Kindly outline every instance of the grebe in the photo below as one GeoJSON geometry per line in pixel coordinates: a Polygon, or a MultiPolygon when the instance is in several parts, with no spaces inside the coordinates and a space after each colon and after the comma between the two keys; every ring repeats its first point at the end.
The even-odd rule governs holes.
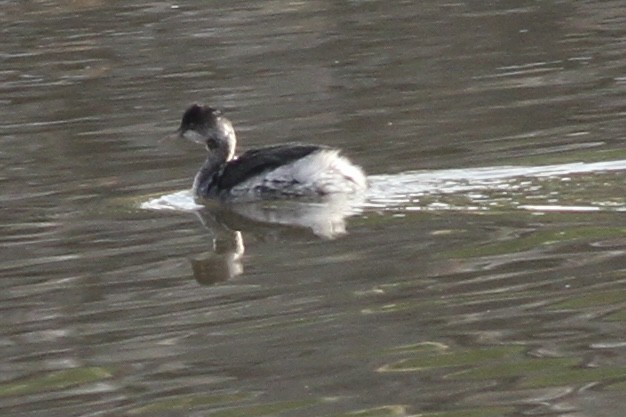
{"type": "Polygon", "coordinates": [[[361,193],[368,187],[364,171],[341,155],[339,150],[325,146],[289,143],[250,150],[235,158],[236,136],[232,123],[218,110],[204,105],[194,104],[185,111],[181,124],[177,132],[179,136],[207,146],[208,157],[194,179],[192,190],[196,197],[229,201],[247,201],[271,199],[302,198],[319,198],[340,194],[354,194],[361,193]]]}

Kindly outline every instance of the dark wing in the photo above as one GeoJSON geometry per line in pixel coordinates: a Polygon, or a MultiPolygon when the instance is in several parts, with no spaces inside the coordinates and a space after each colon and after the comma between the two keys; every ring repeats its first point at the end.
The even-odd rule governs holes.
{"type": "Polygon", "coordinates": [[[316,145],[290,144],[283,144],[251,150],[244,153],[234,160],[228,163],[223,172],[217,184],[218,189],[225,189],[230,188],[260,173],[271,170],[299,159],[319,150],[326,149],[325,147],[316,145]]]}

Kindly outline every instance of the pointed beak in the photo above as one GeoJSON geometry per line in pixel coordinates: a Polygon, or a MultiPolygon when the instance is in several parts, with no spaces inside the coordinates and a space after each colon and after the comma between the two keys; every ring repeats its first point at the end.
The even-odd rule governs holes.
{"type": "Polygon", "coordinates": [[[182,129],[177,129],[176,131],[172,133],[165,136],[159,140],[159,144],[163,144],[162,143],[180,139],[182,137],[181,130],[182,129]]]}

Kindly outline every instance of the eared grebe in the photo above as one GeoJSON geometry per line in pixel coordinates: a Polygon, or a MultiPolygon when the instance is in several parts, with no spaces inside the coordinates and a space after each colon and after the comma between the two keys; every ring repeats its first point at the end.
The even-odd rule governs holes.
{"type": "Polygon", "coordinates": [[[289,198],[318,198],[338,194],[354,194],[363,192],[368,185],[363,170],[339,154],[339,150],[324,146],[300,144],[281,144],[248,151],[235,158],[236,136],[232,124],[220,111],[207,106],[194,104],[185,111],[180,127],[177,132],[180,136],[205,145],[208,151],[208,157],[200,170],[195,177],[192,189],[195,197],[217,199],[224,201],[244,201],[289,198]]]}

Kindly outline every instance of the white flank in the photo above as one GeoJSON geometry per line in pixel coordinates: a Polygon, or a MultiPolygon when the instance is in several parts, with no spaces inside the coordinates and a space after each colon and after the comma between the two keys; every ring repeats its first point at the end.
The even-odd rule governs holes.
{"type": "Polygon", "coordinates": [[[338,150],[324,149],[315,152],[305,157],[243,182],[232,189],[230,195],[234,198],[252,198],[257,189],[274,190],[278,193],[291,194],[299,196],[315,196],[342,193],[355,193],[364,191],[367,187],[367,181],[363,170],[353,164],[346,158],[340,155],[338,150]]]}

